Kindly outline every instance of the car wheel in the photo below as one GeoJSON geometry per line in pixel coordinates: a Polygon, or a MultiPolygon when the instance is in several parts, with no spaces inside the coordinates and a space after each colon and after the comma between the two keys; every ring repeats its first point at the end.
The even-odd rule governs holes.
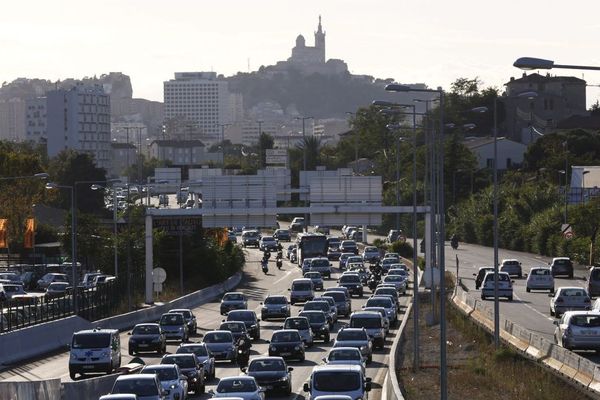
{"type": "Polygon", "coordinates": [[[552,308],[550,308],[550,315],[553,316],[555,315],[554,310],[553,312],[552,308]]]}
{"type": "Polygon", "coordinates": [[[532,290],[528,287],[526,289],[527,294],[528,293],[532,290]]]}
{"type": "Polygon", "coordinates": [[[330,342],[330,336],[328,333],[324,338],[324,343],[326,343],[330,342]]]}
{"type": "Polygon", "coordinates": [[[550,291],[551,294],[554,294],[555,292],[555,288],[551,288],[550,291]]]}
{"type": "Polygon", "coordinates": [[[486,295],[485,297],[482,293],[481,295],[481,299],[484,300],[486,300],[486,295]]]}
{"type": "Polygon", "coordinates": [[[76,379],[76,373],[72,371],[70,371],[69,374],[71,380],[75,381],[76,379]]]}
{"type": "Polygon", "coordinates": [[[128,352],[130,356],[133,356],[134,354],[134,352],[132,348],[129,348],[128,352]]]}
{"type": "Polygon", "coordinates": [[[508,296],[508,300],[511,301],[513,301],[513,296],[508,296]]]}

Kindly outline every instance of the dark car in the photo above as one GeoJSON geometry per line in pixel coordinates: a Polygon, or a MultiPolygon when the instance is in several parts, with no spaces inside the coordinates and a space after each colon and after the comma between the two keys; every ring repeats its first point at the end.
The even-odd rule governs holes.
{"type": "Polygon", "coordinates": [[[260,319],[258,319],[255,312],[251,310],[236,310],[228,312],[226,321],[243,321],[250,336],[255,340],[260,340],[260,319]]]}
{"type": "Polygon", "coordinates": [[[291,329],[280,330],[274,331],[271,339],[269,342],[269,356],[279,356],[285,358],[297,359],[302,363],[305,359],[305,352],[304,343],[298,331],[291,329]]]}
{"type": "Polygon", "coordinates": [[[573,265],[571,260],[567,257],[555,257],[550,264],[552,275],[555,277],[560,275],[567,276],[571,279],[573,278],[573,265]]]}
{"type": "Polygon", "coordinates": [[[327,240],[327,245],[328,249],[327,256],[329,260],[339,260],[339,258],[341,254],[340,246],[341,242],[341,239],[337,237],[329,237],[327,240]]]}
{"type": "Polygon", "coordinates": [[[587,282],[587,288],[589,296],[595,297],[600,295],[600,267],[591,267],[589,270],[588,276],[585,278],[587,282]]]}
{"type": "Polygon", "coordinates": [[[252,359],[247,368],[241,368],[246,374],[255,378],[257,384],[269,391],[273,391],[278,390],[283,391],[285,395],[290,395],[292,391],[292,380],[291,371],[293,371],[293,367],[288,367],[282,357],[257,357],[252,359]]]}
{"type": "Polygon", "coordinates": [[[472,274],[476,277],[475,280],[475,288],[476,290],[480,289],[482,283],[486,273],[489,272],[493,272],[495,268],[491,267],[480,267],[477,274],[472,274]]]}
{"type": "Polygon", "coordinates": [[[356,255],[358,254],[358,248],[355,240],[345,240],[341,242],[340,247],[341,252],[343,253],[347,252],[352,253],[356,255]]]}
{"type": "Polygon", "coordinates": [[[286,318],[290,316],[290,308],[288,298],[282,295],[270,295],[265,298],[264,303],[261,303],[261,318],[264,322],[269,318],[286,318]]]}
{"type": "Polygon", "coordinates": [[[332,330],[334,326],[334,322],[333,317],[331,314],[331,308],[328,302],[324,300],[318,301],[313,300],[305,303],[303,307],[303,311],[323,311],[327,318],[329,325],[329,329],[332,330]]]}
{"type": "Polygon", "coordinates": [[[330,342],[330,332],[329,325],[326,314],[322,311],[303,311],[299,313],[299,317],[306,317],[310,323],[311,329],[315,338],[322,338],[325,343],[330,342]]]}
{"type": "Polygon", "coordinates": [[[230,331],[235,341],[238,342],[242,338],[250,338],[247,330],[246,325],[243,321],[228,321],[222,322],[218,329],[221,330],[230,331]]]}
{"type": "Polygon", "coordinates": [[[129,356],[139,352],[155,351],[159,354],[162,354],[166,352],[166,340],[165,335],[161,332],[160,325],[155,323],[145,323],[141,324],[137,324],[129,334],[128,348],[129,356]]]}
{"type": "Polygon", "coordinates": [[[363,287],[362,282],[358,274],[344,273],[346,274],[341,275],[338,283],[340,287],[346,287],[351,295],[357,295],[362,298],[363,294],[363,287]]]}
{"type": "Polygon", "coordinates": [[[197,334],[197,321],[195,316],[191,311],[190,309],[173,309],[175,310],[170,310],[170,312],[177,313],[181,313],[184,317],[185,320],[188,327],[188,331],[191,335],[191,333],[197,334]]]}
{"type": "Polygon", "coordinates": [[[196,395],[200,394],[205,392],[205,384],[204,380],[205,374],[202,363],[201,365],[198,360],[194,354],[171,354],[163,356],[160,364],[177,364],[183,375],[187,376],[188,386],[188,391],[194,391],[196,395]]]}
{"type": "Polygon", "coordinates": [[[291,233],[289,230],[283,229],[276,229],[273,235],[279,242],[287,242],[291,241],[291,233]]]}
{"type": "Polygon", "coordinates": [[[229,311],[234,310],[247,309],[248,305],[247,298],[243,293],[239,292],[228,292],[223,295],[220,306],[220,311],[221,315],[226,315],[229,311]]]}

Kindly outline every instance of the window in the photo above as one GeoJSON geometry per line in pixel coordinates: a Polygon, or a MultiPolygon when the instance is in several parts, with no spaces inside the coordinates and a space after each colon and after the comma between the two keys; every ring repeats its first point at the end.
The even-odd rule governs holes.
{"type": "Polygon", "coordinates": [[[486,164],[487,168],[494,168],[494,162],[493,158],[489,158],[487,159],[486,160],[486,164]]]}

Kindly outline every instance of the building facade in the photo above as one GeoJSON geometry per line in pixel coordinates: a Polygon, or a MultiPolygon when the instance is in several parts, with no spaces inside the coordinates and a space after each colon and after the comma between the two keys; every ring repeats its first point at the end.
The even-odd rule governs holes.
{"type": "Polygon", "coordinates": [[[111,160],[110,137],[110,99],[100,84],[91,86],[78,84],[69,90],[61,89],[49,91],[46,95],[47,135],[47,149],[49,157],[53,157],[65,149],[71,149],[81,152],[86,152],[93,156],[98,167],[109,170],[111,160]]]}
{"type": "Polygon", "coordinates": [[[133,144],[129,143],[111,142],[111,165],[110,172],[111,176],[120,176],[124,175],[124,171],[130,166],[135,164],[137,160],[136,156],[137,150],[133,144]]]}
{"type": "Polygon", "coordinates": [[[25,120],[25,115],[26,105],[24,101],[19,98],[14,98],[7,100],[0,100],[0,139],[15,141],[22,141],[26,139],[25,120]]]}
{"type": "MultiPolygon", "coordinates": [[[[497,150],[498,170],[505,170],[515,168],[522,164],[527,146],[525,144],[502,137],[497,138],[497,150]]],[[[494,162],[494,139],[489,137],[468,137],[462,143],[474,153],[478,161],[478,169],[493,168],[494,162]]]]}
{"type": "Polygon", "coordinates": [[[221,140],[221,125],[230,122],[230,107],[231,101],[228,89],[228,82],[218,78],[215,72],[181,72],[175,74],[175,79],[164,82],[164,103],[166,120],[183,118],[194,122],[201,135],[200,139],[206,143],[212,144],[221,140]]]}
{"type": "Polygon", "coordinates": [[[45,143],[47,140],[47,101],[46,97],[40,97],[32,99],[26,101],[26,119],[25,123],[26,131],[26,140],[38,143],[45,143]]]}
{"type": "Polygon", "coordinates": [[[150,142],[150,155],[160,161],[170,161],[175,166],[188,166],[186,167],[206,165],[210,163],[222,163],[223,159],[222,153],[208,153],[203,142],[198,140],[170,140],[155,140],[150,142]]]}

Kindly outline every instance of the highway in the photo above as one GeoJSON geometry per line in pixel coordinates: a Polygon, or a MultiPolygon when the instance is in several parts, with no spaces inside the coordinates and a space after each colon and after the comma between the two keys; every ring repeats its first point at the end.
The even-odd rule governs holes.
{"type": "MultiPolygon", "coordinates": [[[[547,291],[538,291],[526,292],[526,279],[514,279],[513,289],[514,293],[513,302],[500,298],[500,311],[501,315],[519,325],[552,341],[555,328],[553,323],[556,319],[550,315],[549,310],[550,299],[547,291]]],[[[480,299],[480,291],[475,289],[475,274],[480,266],[493,266],[493,248],[466,244],[461,242],[457,250],[453,250],[447,243],[445,254],[446,258],[446,270],[456,273],[456,256],[459,261],[459,275],[469,290],[471,296],[480,299]]],[[[552,260],[550,258],[528,253],[499,249],[499,262],[506,258],[514,258],[521,261],[524,274],[529,272],[530,268],[534,266],[546,266],[552,260]]],[[[585,287],[584,277],[586,272],[584,268],[575,266],[574,279],[555,278],[555,288],[563,286],[576,286],[585,287]]],[[[579,354],[597,363],[600,361],[600,357],[593,352],[581,351],[579,354]]],[[[493,299],[489,299],[485,302],[493,308],[493,299]]]]}
{"type": "MultiPolygon", "coordinates": [[[[261,272],[259,260],[262,253],[254,249],[247,249],[247,261],[244,271],[244,278],[237,290],[244,292],[249,299],[248,308],[256,311],[260,317],[260,302],[269,294],[284,294],[289,297],[288,289],[293,279],[301,277],[301,269],[285,260],[282,270],[278,270],[272,257],[269,267],[269,272],[266,276],[261,272]]],[[[62,352],[11,368],[0,373],[0,381],[8,381],[40,380],[60,377],[62,381],[70,381],[68,370],[68,352],[62,352]]],[[[295,369],[292,373],[293,391],[292,396],[267,396],[271,398],[305,399],[305,394],[302,390],[302,386],[309,376],[314,366],[320,364],[321,360],[332,346],[338,329],[348,318],[340,318],[334,328],[331,343],[325,344],[319,341],[307,349],[305,362],[290,361],[289,365],[295,369]]],[[[369,399],[379,399],[382,385],[387,368],[389,348],[397,328],[393,327],[387,337],[385,349],[374,351],[372,363],[368,364],[367,376],[373,378],[373,390],[369,395],[369,399]]],[[[219,314],[220,299],[216,299],[193,310],[198,320],[199,334],[217,328],[224,317],[219,314]]],[[[261,321],[261,340],[253,342],[250,356],[268,355],[268,346],[265,340],[269,340],[273,331],[281,327],[284,319],[278,320],[261,321]]],[[[219,377],[240,375],[240,369],[228,362],[217,362],[216,379],[208,382],[206,390],[215,389],[219,377]]],[[[127,345],[128,339],[127,332],[121,332],[122,365],[127,364],[132,357],[128,356],[127,345]]],[[[362,299],[352,298],[352,310],[359,310],[370,294],[369,288],[365,287],[365,295],[362,299]]],[[[340,273],[338,269],[334,267],[332,279],[324,281],[326,287],[337,286],[336,280],[340,273]]],[[[157,364],[161,357],[153,355],[142,355],[147,364],[157,364]]],[[[178,343],[170,342],[167,352],[174,352],[178,343]]],[[[297,314],[301,309],[301,305],[293,305],[292,316],[297,314]]],[[[193,396],[190,398],[199,399],[211,398],[208,394],[193,396]]],[[[200,336],[192,336],[191,341],[196,342],[202,341],[200,336]]],[[[403,305],[407,304],[410,297],[402,297],[403,305]]],[[[337,261],[332,264],[337,268],[337,261]]]]}

